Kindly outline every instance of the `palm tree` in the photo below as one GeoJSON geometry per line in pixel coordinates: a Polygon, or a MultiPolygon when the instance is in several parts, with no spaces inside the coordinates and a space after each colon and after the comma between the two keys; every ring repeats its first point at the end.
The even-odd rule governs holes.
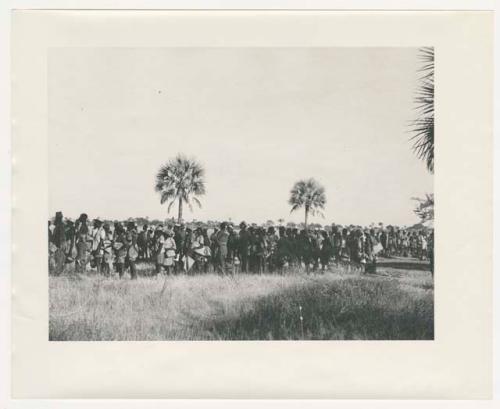
{"type": "Polygon", "coordinates": [[[419,159],[424,160],[429,171],[433,174],[434,168],[434,48],[430,47],[425,47],[420,49],[420,58],[422,65],[419,71],[421,74],[415,100],[418,118],[411,122],[411,129],[413,145],[413,149],[419,159]]]}
{"type": "Polygon", "coordinates": [[[305,222],[304,224],[306,230],[309,214],[314,215],[318,214],[323,216],[321,211],[324,207],[326,203],[325,189],[315,179],[311,178],[306,180],[301,180],[295,183],[290,193],[289,204],[292,206],[291,213],[303,207],[305,212],[305,222]]]}
{"type": "Polygon", "coordinates": [[[414,210],[414,213],[420,218],[422,223],[430,220],[434,220],[434,194],[433,193],[429,194],[426,194],[424,199],[415,197],[411,199],[415,200],[418,204],[414,210]]]}
{"type": "Polygon", "coordinates": [[[201,207],[201,203],[197,197],[205,194],[204,170],[203,166],[194,159],[188,158],[181,154],[179,154],[174,158],[161,167],[156,176],[155,190],[161,195],[161,205],[169,201],[167,212],[169,213],[174,203],[178,202],[178,221],[182,221],[183,207],[183,203],[187,204],[190,210],[192,210],[192,201],[201,207]]]}

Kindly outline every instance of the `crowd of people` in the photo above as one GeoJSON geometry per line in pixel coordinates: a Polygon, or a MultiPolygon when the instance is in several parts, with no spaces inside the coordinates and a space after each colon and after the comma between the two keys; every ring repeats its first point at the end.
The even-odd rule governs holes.
{"type": "Polygon", "coordinates": [[[57,212],[53,221],[49,221],[49,271],[60,275],[68,265],[74,265],[74,271],[81,273],[94,268],[97,273],[105,275],[117,273],[120,278],[128,271],[132,279],[137,278],[137,262],[154,264],[154,274],[206,273],[215,272],[220,274],[282,272],[291,268],[303,269],[307,272],[327,269],[332,263],[355,266],[367,273],[375,273],[378,257],[410,257],[429,261],[432,274],[434,266],[434,238],[432,230],[414,230],[392,227],[365,228],[358,226],[342,226],[333,224],[327,228],[316,229],[251,224],[222,222],[214,229],[201,224],[170,223],[138,226],[132,221],[124,223],[105,223],[98,219],[90,220],[85,212],[75,221],[63,218],[62,212],[57,212]]]}

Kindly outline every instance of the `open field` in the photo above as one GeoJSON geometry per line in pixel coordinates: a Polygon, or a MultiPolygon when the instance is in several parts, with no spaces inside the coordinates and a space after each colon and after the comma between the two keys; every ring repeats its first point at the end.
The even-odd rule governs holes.
{"type": "Polygon", "coordinates": [[[434,339],[434,292],[433,281],[426,264],[411,259],[380,261],[376,275],[366,275],[340,268],[333,268],[324,274],[316,273],[308,275],[298,272],[281,275],[273,274],[259,275],[243,274],[222,277],[214,274],[190,276],[182,275],[158,278],[143,276],[134,281],[100,277],[94,274],[50,276],[50,311],[49,340],[295,340],[347,340],[358,339],[391,340],[434,339]]]}

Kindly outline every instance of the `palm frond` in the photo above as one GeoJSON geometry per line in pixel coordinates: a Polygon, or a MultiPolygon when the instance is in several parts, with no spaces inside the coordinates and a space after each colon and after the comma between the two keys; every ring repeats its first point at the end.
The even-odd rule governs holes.
{"type": "Polygon", "coordinates": [[[424,47],[419,50],[418,57],[422,64],[418,71],[420,74],[418,88],[416,92],[414,101],[417,114],[417,119],[410,123],[410,131],[413,135],[409,138],[413,143],[412,148],[419,159],[425,161],[428,170],[432,173],[434,172],[434,68],[434,48],[430,47],[424,47]]]}
{"type": "Polygon", "coordinates": [[[195,197],[192,198],[194,202],[198,205],[199,208],[202,208],[202,205],[199,199],[195,197]]]}
{"type": "Polygon", "coordinates": [[[172,207],[176,202],[175,198],[174,200],[172,200],[169,204],[167,209],[167,213],[170,213],[172,207]]]}

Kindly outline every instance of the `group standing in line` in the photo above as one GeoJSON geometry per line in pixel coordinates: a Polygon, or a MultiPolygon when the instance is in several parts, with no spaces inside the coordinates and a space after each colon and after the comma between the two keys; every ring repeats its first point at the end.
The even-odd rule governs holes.
{"type": "Polygon", "coordinates": [[[57,212],[53,221],[49,221],[49,271],[59,275],[70,265],[74,265],[74,271],[81,273],[94,268],[98,274],[109,275],[116,272],[120,278],[128,271],[132,279],[137,278],[137,262],[154,264],[154,274],[201,274],[211,272],[222,274],[239,273],[283,273],[289,270],[324,271],[332,264],[354,265],[368,273],[376,272],[377,257],[410,257],[429,260],[432,274],[434,265],[433,231],[404,229],[391,226],[384,228],[365,228],[358,226],[342,226],[333,224],[324,229],[314,229],[279,226],[260,226],[243,222],[236,226],[225,221],[212,230],[202,224],[170,223],[138,226],[132,221],[124,223],[104,223],[98,219],[90,220],[84,212],[76,221],[64,220],[62,212],[57,212]]]}

